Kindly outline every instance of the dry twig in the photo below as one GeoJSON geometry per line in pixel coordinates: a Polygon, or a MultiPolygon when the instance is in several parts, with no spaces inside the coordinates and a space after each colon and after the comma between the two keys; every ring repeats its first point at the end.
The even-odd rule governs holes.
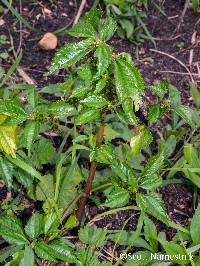
{"type": "Polygon", "coordinates": [[[74,21],[73,26],[76,24],[77,24],[77,23],[80,18],[83,11],[84,7],[86,3],[86,0],[82,0],[82,1],[79,8],[76,16],[74,21]]]}

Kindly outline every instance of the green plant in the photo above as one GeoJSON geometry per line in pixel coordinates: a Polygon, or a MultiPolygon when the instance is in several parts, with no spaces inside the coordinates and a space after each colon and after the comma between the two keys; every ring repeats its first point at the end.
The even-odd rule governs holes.
{"type": "Polygon", "coordinates": [[[191,0],[191,4],[192,8],[194,11],[198,11],[199,9],[199,0],[191,0]]]}
{"type": "MultiPolygon", "coordinates": [[[[115,20],[110,17],[105,20],[101,20],[101,13],[96,9],[92,9],[68,32],[72,36],[86,38],[78,42],[68,43],[57,52],[53,59],[49,74],[55,73],[67,67],[69,71],[64,82],[38,89],[31,85],[15,84],[5,87],[0,102],[0,175],[9,189],[20,190],[23,186],[30,198],[42,202],[42,207],[39,212],[35,211],[25,227],[25,232],[19,220],[11,215],[13,211],[6,209],[0,219],[0,232],[6,241],[16,245],[13,250],[4,255],[2,261],[8,261],[12,253],[14,260],[20,261],[21,265],[26,265],[27,256],[31,256],[33,266],[35,256],[53,263],[59,260],[69,262],[69,253],[72,262],[82,265],[87,265],[94,259],[93,265],[112,265],[109,263],[99,263],[95,251],[101,249],[107,239],[107,231],[91,227],[87,227],[79,229],[79,239],[85,244],[83,248],[68,243],[63,243],[62,237],[65,231],[82,225],[85,205],[89,197],[98,204],[112,209],[100,216],[128,209],[137,211],[140,215],[132,241],[138,241],[144,224],[144,230],[149,232],[148,225],[155,229],[148,217],[153,216],[165,224],[187,234],[188,230],[173,222],[168,217],[164,203],[157,191],[160,186],[164,185],[164,181],[161,177],[165,168],[169,165],[178,141],[187,135],[191,127],[195,132],[199,127],[199,113],[197,109],[184,106],[181,102],[180,94],[176,88],[161,81],[145,89],[143,77],[134,65],[130,55],[126,53],[115,54],[112,47],[105,43],[111,39],[117,28],[115,20]],[[151,126],[156,123],[164,127],[163,119],[170,112],[173,120],[167,126],[166,134],[160,134],[160,139],[155,139],[151,131],[151,126]],[[154,95],[152,103],[145,103],[143,98],[146,89],[154,95]],[[127,206],[131,198],[135,199],[135,205],[127,206]],[[154,139],[157,143],[152,151],[151,147],[154,139]],[[51,95],[50,102],[48,97],[43,97],[43,93],[51,95]],[[98,191],[102,191],[104,197],[99,196],[98,191]],[[144,118],[141,109],[147,114],[144,118]],[[182,127],[187,124],[187,128],[182,127]]],[[[147,240],[151,249],[157,250],[157,242],[149,236],[147,240]]],[[[11,74],[20,60],[20,56],[10,71],[11,74]]],[[[9,75],[5,75],[1,85],[4,85],[9,75]]],[[[193,88],[193,94],[198,93],[193,88]]],[[[120,258],[115,264],[120,264],[120,258]]]]}

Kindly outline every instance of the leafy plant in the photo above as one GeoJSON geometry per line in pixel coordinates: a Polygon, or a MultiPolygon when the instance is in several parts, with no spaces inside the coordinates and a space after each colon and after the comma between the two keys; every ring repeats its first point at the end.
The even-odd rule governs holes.
{"type": "MultiPolygon", "coordinates": [[[[168,177],[175,174],[173,167],[168,168],[171,162],[176,161],[173,154],[179,141],[186,137],[192,127],[193,133],[197,132],[199,125],[199,110],[182,104],[179,90],[163,81],[145,88],[143,77],[137,69],[128,53],[115,54],[112,47],[107,44],[117,29],[117,24],[113,18],[102,19],[100,11],[92,8],[74,27],[67,31],[69,35],[84,39],[74,43],[68,43],[55,54],[48,74],[54,74],[63,69],[68,68],[65,82],[38,89],[24,84],[15,84],[4,88],[0,106],[0,175],[9,189],[19,193],[23,187],[29,198],[42,203],[39,211],[35,211],[24,228],[19,219],[13,216],[13,211],[5,209],[0,219],[0,233],[9,244],[14,244],[8,252],[3,254],[2,261],[12,265],[34,265],[39,258],[54,264],[58,261],[73,263],[77,265],[112,265],[114,261],[113,255],[110,262],[100,262],[101,249],[109,238],[117,243],[126,243],[121,237],[126,239],[127,251],[133,246],[147,249],[144,256],[148,257],[150,251],[159,252],[164,250],[167,254],[176,249],[182,254],[188,254],[186,249],[175,242],[168,242],[157,230],[151,219],[152,216],[166,225],[188,235],[190,234],[188,230],[170,220],[164,203],[158,192],[159,187],[167,182],[161,177],[169,170],[168,177]],[[78,236],[80,240],[75,245],[68,241],[63,241],[66,231],[84,224],[84,213],[86,202],[89,197],[98,205],[111,209],[107,213],[128,210],[138,211],[139,217],[136,231],[129,233],[123,231],[117,235],[109,235],[108,231],[91,226],[81,227],[78,236]],[[156,138],[151,131],[152,124],[168,128],[156,138]],[[146,89],[154,95],[152,102],[147,104],[143,98],[146,89]],[[171,113],[171,122],[166,126],[166,120],[171,113]],[[128,206],[131,198],[135,205],[128,206]],[[13,255],[12,260],[8,259],[13,255]]],[[[186,170],[196,175],[199,171],[193,172],[193,168],[198,168],[199,153],[186,141],[184,151],[184,159],[185,167],[180,166],[180,170],[186,175],[186,170]]],[[[193,242],[198,245],[198,238],[194,236],[194,230],[199,212],[197,208],[190,230],[193,242]]],[[[195,96],[199,92],[192,88],[192,92],[195,96]]],[[[196,179],[192,176],[191,180],[198,186],[196,179]]],[[[116,260],[116,265],[120,264],[120,258],[116,260]]],[[[188,256],[184,262],[189,263],[188,256]]],[[[107,214],[101,212],[100,217],[107,214]]]]}

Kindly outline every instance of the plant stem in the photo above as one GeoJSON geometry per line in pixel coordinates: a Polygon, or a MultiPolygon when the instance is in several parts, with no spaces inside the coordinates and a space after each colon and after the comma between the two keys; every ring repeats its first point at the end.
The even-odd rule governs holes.
{"type": "MultiPolygon", "coordinates": [[[[81,197],[80,202],[80,206],[77,212],[77,219],[79,223],[80,226],[80,222],[81,223],[84,211],[88,196],[90,193],[92,189],[92,184],[95,176],[97,164],[96,161],[92,161],[90,168],[89,175],[86,183],[84,189],[84,194],[85,192],[86,196],[81,197]]],[[[99,128],[98,134],[97,137],[97,146],[99,146],[101,145],[103,141],[104,129],[104,124],[102,123],[99,128]]]]}

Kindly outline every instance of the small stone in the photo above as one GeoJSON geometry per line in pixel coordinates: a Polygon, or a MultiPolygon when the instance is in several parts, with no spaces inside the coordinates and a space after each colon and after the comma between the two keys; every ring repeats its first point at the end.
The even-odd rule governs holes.
{"type": "Polygon", "coordinates": [[[47,50],[52,50],[56,48],[58,43],[58,40],[56,36],[52,33],[48,32],[49,33],[45,33],[41,40],[38,42],[38,46],[42,49],[47,50]]]}
{"type": "Polygon", "coordinates": [[[0,19],[0,26],[3,26],[5,23],[6,22],[2,19],[0,19]]]}

